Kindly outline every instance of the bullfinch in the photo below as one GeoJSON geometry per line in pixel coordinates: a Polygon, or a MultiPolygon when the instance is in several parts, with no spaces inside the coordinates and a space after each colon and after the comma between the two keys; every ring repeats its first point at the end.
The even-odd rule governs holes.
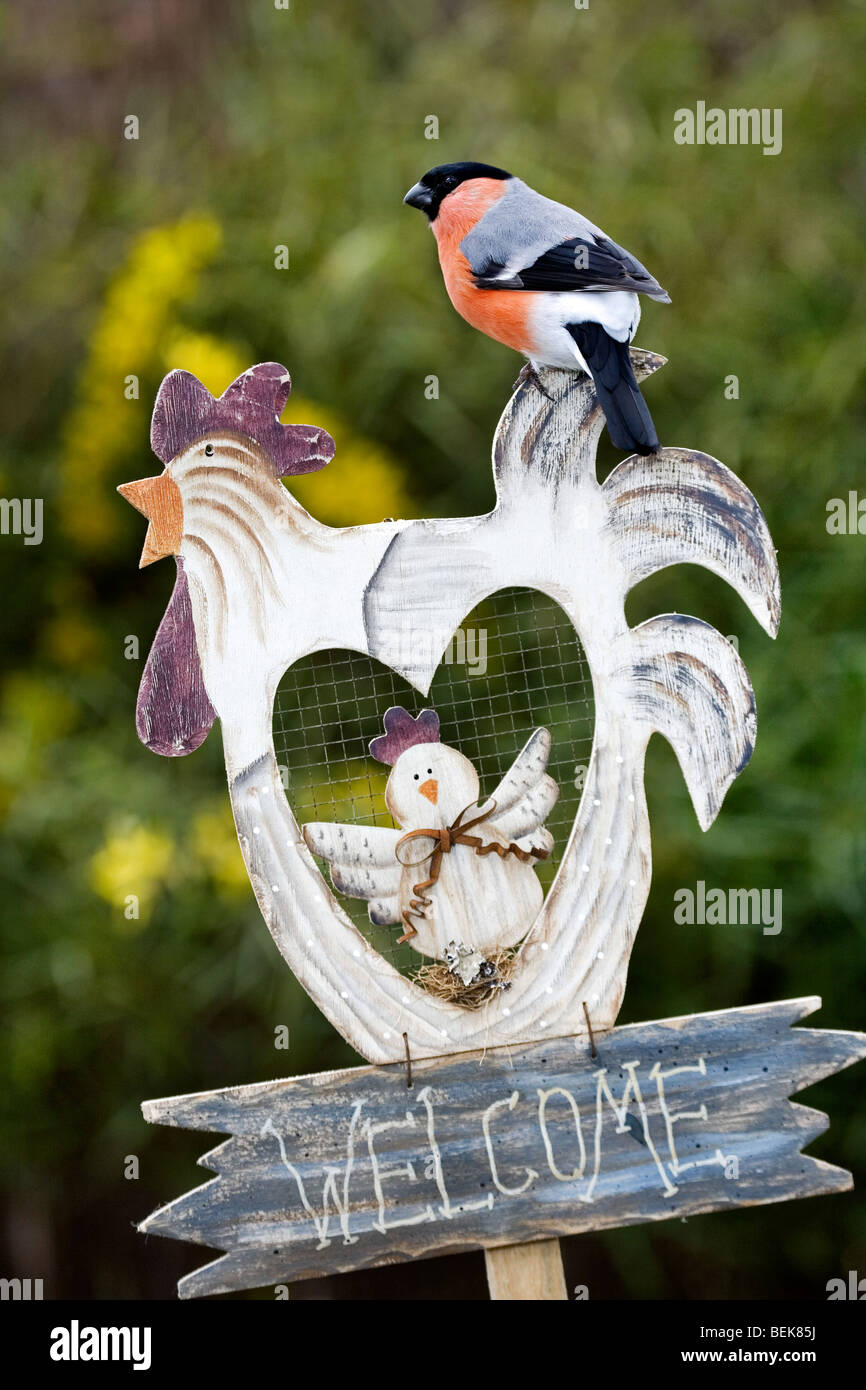
{"type": "Polygon", "coordinates": [[[659,446],[656,430],[632,370],[628,349],[640,319],[639,293],[667,304],[671,298],[643,265],[577,211],[543,196],[503,169],[481,163],[465,162],[432,167],[407,193],[403,202],[424,212],[435,236],[446,289],[455,308],[474,327],[525,355],[531,377],[544,366],[584,371],[592,377],[614,446],[628,452],[653,453],[659,446]]]}

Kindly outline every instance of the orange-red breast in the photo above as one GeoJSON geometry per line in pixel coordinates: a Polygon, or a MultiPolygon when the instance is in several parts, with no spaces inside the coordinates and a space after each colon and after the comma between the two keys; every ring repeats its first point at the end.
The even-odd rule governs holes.
{"type": "Polygon", "coordinates": [[[630,366],[629,347],[640,319],[639,293],[666,303],[670,298],[640,262],[575,210],[540,195],[521,180],[492,165],[467,162],[436,166],[406,193],[404,202],[425,212],[437,241],[440,264],[449,298],[462,317],[484,333],[526,355],[533,371],[550,366],[590,373],[615,446],[629,452],[650,453],[659,448],[655,428],[630,366]]]}

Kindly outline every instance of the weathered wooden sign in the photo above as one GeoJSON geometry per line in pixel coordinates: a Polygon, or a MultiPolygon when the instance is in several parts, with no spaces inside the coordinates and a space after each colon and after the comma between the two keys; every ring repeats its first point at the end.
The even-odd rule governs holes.
{"type": "Polygon", "coordinates": [[[824,1114],[789,1101],[788,1096],[866,1055],[866,1034],[790,1027],[821,1004],[813,998],[616,1028],[600,1041],[594,1059],[584,1041],[567,1038],[416,1063],[409,1087],[405,1066],[367,1067],[146,1102],[147,1120],[233,1136],[199,1161],[219,1176],[149,1216],[140,1229],[200,1243],[227,1253],[179,1282],[181,1297],[213,1294],[441,1254],[839,1191],[851,1187],[851,1174],[800,1151],[828,1126],[824,1114]]]}

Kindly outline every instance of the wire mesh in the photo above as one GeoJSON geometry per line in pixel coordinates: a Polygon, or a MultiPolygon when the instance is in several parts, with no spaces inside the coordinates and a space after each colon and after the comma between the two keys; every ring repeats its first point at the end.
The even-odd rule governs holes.
{"type": "MultiPolygon", "coordinates": [[[[389,705],[402,704],[415,716],[424,706],[437,709],[443,742],[457,748],[474,763],[480,777],[482,798],[493,790],[534,729],[543,724],[553,736],[548,771],[561,788],[558,801],[546,823],[555,840],[551,857],[535,869],[546,890],[558,869],[580,799],[593,739],[594,709],[590,672],[579,639],[563,611],[553,600],[533,590],[508,589],[490,596],[464,620],[445,652],[426,700],[396,674],[369,657],[346,651],[319,651],[290,668],[281,680],[274,703],[274,744],[286,792],[298,822],[323,821],[393,827],[394,822],[385,807],[384,795],[389,769],[369,756],[369,742],[383,731],[383,716],[389,705]]],[[[371,925],[364,901],[337,894],[353,921],[383,955],[404,972],[418,968],[423,959],[409,944],[397,945],[403,926],[383,927],[371,925]]],[[[327,864],[317,861],[327,878],[327,864]]]]}

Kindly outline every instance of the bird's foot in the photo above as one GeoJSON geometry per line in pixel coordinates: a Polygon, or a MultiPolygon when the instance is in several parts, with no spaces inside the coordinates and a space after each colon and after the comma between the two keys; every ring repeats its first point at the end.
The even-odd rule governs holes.
{"type": "Polygon", "coordinates": [[[418,934],[416,929],[408,923],[404,922],[403,925],[405,925],[407,929],[403,935],[397,939],[397,944],[402,944],[410,940],[418,934]]]}
{"type": "Polygon", "coordinates": [[[531,362],[526,362],[520,372],[513,385],[512,390],[516,390],[526,383],[530,383],[548,400],[552,402],[553,398],[543,384],[535,368],[531,362]]]}

